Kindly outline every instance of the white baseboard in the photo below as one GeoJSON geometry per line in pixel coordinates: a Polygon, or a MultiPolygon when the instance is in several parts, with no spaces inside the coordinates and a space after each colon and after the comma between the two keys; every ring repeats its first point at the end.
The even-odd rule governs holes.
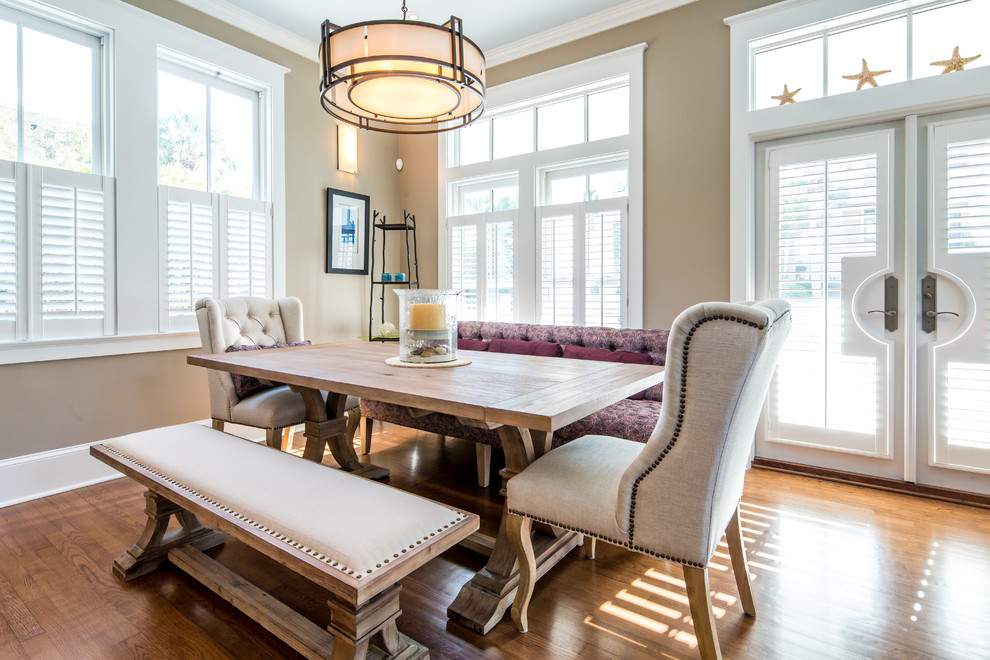
{"type": "MultiPolygon", "coordinates": [[[[113,479],[124,475],[88,455],[91,443],[5,459],[0,462],[0,508],[36,499],[113,479]]],[[[224,431],[257,442],[264,442],[265,430],[232,424],[227,424],[224,431]]],[[[202,420],[201,424],[210,425],[210,420],[202,420]]]]}

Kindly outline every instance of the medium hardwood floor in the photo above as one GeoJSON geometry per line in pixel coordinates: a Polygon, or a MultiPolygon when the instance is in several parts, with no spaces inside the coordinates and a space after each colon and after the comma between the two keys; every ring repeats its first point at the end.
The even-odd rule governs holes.
{"type": "MultiPolygon", "coordinates": [[[[725,658],[872,658],[990,658],[990,511],[756,469],[749,472],[741,512],[758,611],[756,619],[745,617],[739,605],[724,543],[710,567],[717,629],[725,658]]],[[[0,509],[0,658],[293,658],[292,650],[190,578],[169,566],[124,585],[110,576],[111,560],[137,539],[144,523],[142,489],[126,478],[0,509]]],[[[518,634],[507,617],[484,638],[448,621],[444,611],[461,586],[484,562],[484,557],[461,548],[452,549],[403,580],[401,631],[431,648],[431,658],[698,658],[680,567],[599,542],[597,559],[587,561],[577,548],[536,584],[528,634],[518,634]]],[[[477,488],[472,444],[390,426],[374,436],[372,459],[393,471],[390,484],[482,514],[482,531],[494,535],[501,506],[495,473],[489,490],[477,488]]],[[[235,541],[209,553],[319,623],[327,623],[323,591],[235,541]]],[[[306,493],[285,492],[286,508],[306,498],[306,493]]],[[[325,502],[328,511],[349,502],[325,502]]]]}

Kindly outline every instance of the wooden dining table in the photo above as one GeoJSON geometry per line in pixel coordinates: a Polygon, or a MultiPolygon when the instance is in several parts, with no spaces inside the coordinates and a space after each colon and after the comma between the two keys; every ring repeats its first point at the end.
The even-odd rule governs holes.
{"type": "MultiPolygon", "coordinates": [[[[644,365],[462,350],[458,357],[470,359],[470,364],[455,367],[419,368],[387,365],[385,361],[398,355],[397,345],[349,341],[344,343],[188,356],[189,364],[285,383],[304,398],[306,408],[304,457],[319,462],[327,445],[340,468],[374,480],[388,477],[389,469],[359,461],[352,444],[346,442],[344,408],[347,395],[405,406],[416,416],[437,413],[450,414],[464,424],[498,431],[505,457],[502,493],[508,480],[550,449],[553,431],[663,381],[663,367],[644,365]]],[[[504,512],[496,538],[474,542],[476,548],[491,548],[488,562],[462,589],[448,608],[449,618],[481,634],[486,634],[503,616],[518,583],[518,568],[506,533],[504,512]]],[[[538,574],[542,574],[582,541],[580,534],[536,525],[534,540],[538,574]]]]}

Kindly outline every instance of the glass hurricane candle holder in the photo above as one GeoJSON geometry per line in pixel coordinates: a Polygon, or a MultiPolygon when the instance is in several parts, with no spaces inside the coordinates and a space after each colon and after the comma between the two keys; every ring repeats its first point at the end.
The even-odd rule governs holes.
{"type": "Polygon", "coordinates": [[[456,304],[460,290],[396,289],[395,293],[399,298],[399,356],[401,361],[413,363],[432,363],[454,361],[457,356],[457,327],[456,304]]]}

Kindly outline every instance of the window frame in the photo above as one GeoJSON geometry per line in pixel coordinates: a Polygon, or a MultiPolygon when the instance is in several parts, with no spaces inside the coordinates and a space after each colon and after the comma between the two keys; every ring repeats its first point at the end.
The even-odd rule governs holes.
{"type": "MultiPolygon", "coordinates": [[[[628,155],[627,266],[625,327],[642,327],[643,319],[643,89],[643,53],[647,44],[641,43],[624,49],[493,87],[489,91],[487,104],[497,110],[490,118],[520,110],[531,100],[544,104],[551,100],[562,100],[570,96],[598,92],[598,88],[587,89],[589,80],[610,81],[622,76],[629,76],[629,134],[460,166],[448,166],[447,156],[456,140],[456,131],[438,138],[438,209],[449,210],[449,182],[478,178],[512,169],[519,170],[519,199],[515,259],[518,265],[515,310],[516,320],[536,322],[539,291],[533,286],[518,283],[536,283],[538,267],[536,207],[540,198],[538,168],[599,158],[606,155],[624,153],[628,155]]],[[[441,217],[438,235],[439,278],[441,286],[450,286],[449,220],[446,214],[441,217]]]]}

